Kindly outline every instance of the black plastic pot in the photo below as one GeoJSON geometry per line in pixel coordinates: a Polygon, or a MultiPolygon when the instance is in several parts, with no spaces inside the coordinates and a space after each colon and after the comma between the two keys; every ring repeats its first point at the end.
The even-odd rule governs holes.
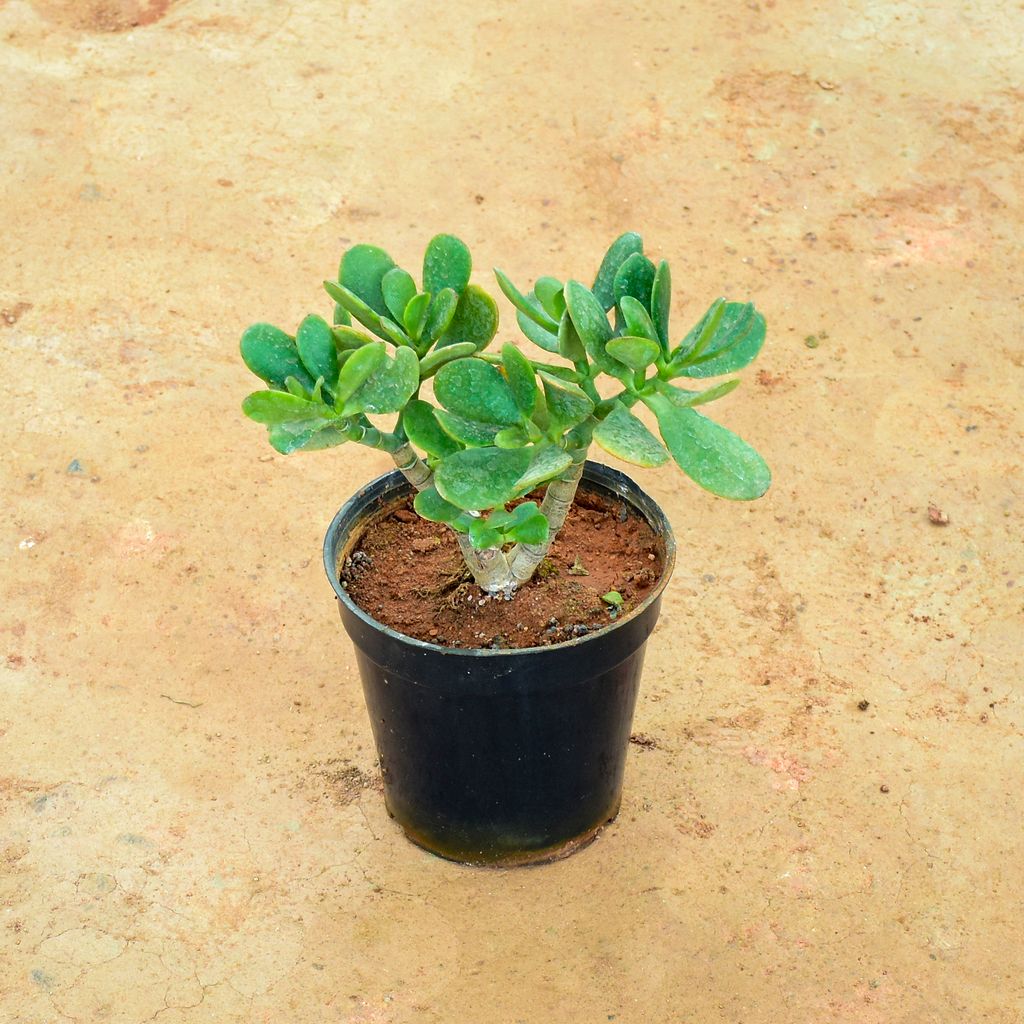
{"type": "Polygon", "coordinates": [[[413,842],[442,857],[466,863],[507,866],[563,857],[589,842],[618,812],[628,745],[646,641],[658,619],[661,595],[674,567],[675,545],[670,527],[660,508],[627,475],[588,461],[583,481],[628,502],[650,523],[664,547],[664,573],[643,604],[605,629],[557,645],[512,650],[452,649],[411,638],[380,624],[354,603],[340,583],[337,567],[361,536],[367,522],[411,493],[409,485],[397,470],[374,480],[343,506],[329,527],[324,544],[325,569],[337,596],[343,625],[354,643],[382,771],[386,808],[413,842]]]}

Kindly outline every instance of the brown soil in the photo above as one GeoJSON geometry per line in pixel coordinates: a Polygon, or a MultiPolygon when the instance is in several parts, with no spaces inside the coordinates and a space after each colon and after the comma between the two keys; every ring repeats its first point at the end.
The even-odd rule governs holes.
{"type": "Polygon", "coordinates": [[[372,520],[341,567],[340,579],[354,601],[377,621],[409,636],[452,648],[522,648],[560,643],[606,627],[641,603],[660,578],[664,563],[662,544],[648,524],[627,503],[581,488],[563,527],[534,578],[509,601],[489,597],[473,581],[465,569],[453,534],[448,528],[419,519],[408,500],[372,520]],[[625,600],[618,614],[600,598],[610,591],[618,591],[625,600]]]}

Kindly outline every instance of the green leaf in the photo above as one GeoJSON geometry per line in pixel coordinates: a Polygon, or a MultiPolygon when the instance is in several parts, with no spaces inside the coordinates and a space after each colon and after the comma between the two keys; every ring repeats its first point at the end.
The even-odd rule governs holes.
{"type": "Polygon", "coordinates": [[[521,417],[512,389],[498,370],[493,366],[477,358],[466,358],[449,363],[441,368],[435,377],[434,392],[437,399],[446,409],[458,416],[481,423],[497,424],[503,426],[517,424],[521,417]]]}
{"type": "Polygon", "coordinates": [[[527,418],[531,415],[535,406],[538,393],[534,368],[524,355],[511,343],[506,343],[502,349],[502,361],[506,378],[520,412],[527,418]]]}
{"type": "Polygon", "coordinates": [[[562,293],[563,283],[554,277],[546,276],[538,279],[534,287],[534,294],[546,313],[556,321],[560,320],[565,310],[565,300],[562,293]]]}
{"type": "Polygon", "coordinates": [[[726,302],[723,298],[716,298],[698,322],[686,335],[671,355],[671,363],[680,368],[701,355],[717,330],[724,315],[726,302]]]}
{"type": "Polygon", "coordinates": [[[498,546],[502,543],[502,535],[497,530],[490,526],[487,520],[482,518],[475,518],[468,530],[469,536],[474,548],[480,550],[498,546]]]}
{"type": "Polygon", "coordinates": [[[422,281],[424,290],[435,294],[447,288],[459,294],[467,286],[470,277],[472,265],[470,252],[466,245],[456,237],[446,234],[439,234],[429,242],[424,255],[422,281]]]}
{"type": "Polygon", "coordinates": [[[547,352],[555,354],[559,353],[559,346],[558,337],[545,328],[540,326],[520,311],[517,314],[517,322],[523,334],[532,342],[547,352]]]}
{"type": "MultiPolygon", "coordinates": [[[[549,527],[548,520],[544,515],[538,512],[520,521],[505,531],[505,535],[508,540],[516,543],[531,544],[542,544],[547,540],[549,527]]],[[[516,511],[525,506],[519,505],[516,511]]],[[[536,509],[535,503],[527,503],[533,505],[536,509]]]]}
{"type": "Polygon", "coordinates": [[[464,445],[471,447],[485,447],[494,445],[496,436],[503,429],[499,426],[472,421],[448,412],[442,409],[435,409],[434,414],[436,421],[449,436],[464,445]]]}
{"type": "Polygon", "coordinates": [[[335,303],[333,309],[333,315],[332,320],[334,326],[349,326],[351,323],[351,317],[347,310],[339,304],[335,303]]]}
{"type": "Polygon", "coordinates": [[[572,427],[586,419],[593,412],[594,404],[582,389],[568,381],[555,377],[544,371],[539,371],[543,386],[548,415],[549,433],[552,437],[559,436],[572,427]]]}
{"type": "Polygon", "coordinates": [[[692,408],[680,408],[674,405],[661,393],[643,397],[644,403],[652,410],[657,418],[663,439],[679,467],[699,485],[714,494],[736,500],[753,500],[764,494],[771,482],[771,474],[763,459],[751,446],[727,429],[706,418],[692,408]]]}
{"type": "Polygon", "coordinates": [[[478,351],[486,347],[495,336],[498,326],[498,310],[494,299],[478,285],[469,285],[464,289],[459,298],[454,315],[445,332],[437,344],[437,349],[457,344],[472,343],[478,351]]]}
{"type": "Polygon", "coordinates": [[[545,312],[539,301],[533,297],[528,297],[522,294],[511,281],[500,269],[495,268],[494,272],[502,291],[512,304],[529,319],[550,333],[555,332],[558,325],[557,321],[545,312]]]}
{"type": "Polygon", "coordinates": [[[441,337],[449,327],[454,317],[458,305],[459,297],[453,289],[445,288],[434,294],[428,312],[426,323],[421,337],[425,337],[433,341],[441,337]]]}
{"type": "Polygon", "coordinates": [[[654,363],[662,353],[661,347],[656,341],[643,337],[624,336],[610,340],[606,347],[607,353],[625,365],[634,370],[642,370],[654,363]]]}
{"type": "Polygon", "coordinates": [[[246,365],[257,377],[278,388],[283,388],[287,377],[294,376],[311,390],[315,381],[309,374],[302,363],[294,340],[282,330],[267,323],[259,323],[251,326],[243,333],[240,344],[242,358],[246,365]]]}
{"type": "Polygon", "coordinates": [[[323,284],[325,289],[331,297],[349,311],[354,318],[378,336],[386,337],[380,318],[376,312],[357,295],[338,283],[324,280],[323,284]]]}
{"type": "Polygon", "coordinates": [[[297,350],[305,367],[314,378],[322,377],[325,385],[332,392],[337,381],[339,366],[336,345],[330,326],[319,316],[309,315],[302,322],[297,330],[296,339],[297,350]]]}
{"type": "Polygon", "coordinates": [[[395,266],[384,275],[381,282],[381,289],[387,309],[395,320],[401,323],[408,303],[417,293],[416,285],[411,275],[402,268],[395,266]]]}
{"type": "Polygon", "coordinates": [[[530,452],[526,449],[500,449],[493,447],[469,449],[452,454],[441,461],[435,472],[435,485],[441,496],[464,510],[486,510],[504,504],[515,496],[519,479],[530,463],[530,452]]]}
{"type": "Polygon", "coordinates": [[[361,412],[373,414],[382,414],[400,411],[414,394],[419,383],[419,362],[415,351],[409,347],[402,347],[397,350],[393,359],[387,358],[379,364],[361,386],[352,393],[344,404],[343,415],[348,416],[361,412]]]}
{"type": "Polygon", "coordinates": [[[616,403],[611,413],[595,428],[593,439],[609,453],[634,464],[646,467],[655,467],[663,464],[669,459],[669,454],[661,443],[638,418],[620,403],[616,403]]]}
{"type": "MultiPolygon", "coordinates": [[[[387,316],[388,308],[382,290],[382,282],[384,277],[395,265],[391,257],[382,249],[376,246],[361,244],[350,248],[341,259],[338,282],[378,314],[387,316]]],[[[339,299],[335,299],[358,319],[354,310],[339,299]]]]}
{"type": "Polygon", "coordinates": [[[586,351],[567,310],[561,319],[557,341],[557,352],[564,358],[574,363],[581,363],[586,361],[586,351]]]}
{"type": "Polygon", "coordinates": [[[547,444],[535,446],[530,450],[530,463],[517,482],[516,493],[527,493],[539,485],[560,475],[572,465],[572,460],[569,454],[557,445],[547,444]]]}
{"type": "Polygon", "coordinates": [[[398,325],[388,318],[382,317],[380,319],[382,330],[386,336],[396,347],[411,347],[411,340],[405,332],[398,325]]]}
{"type": "Polygon", "coordinates": [[[459,443],[443,430],[435,417],[435,410],[425,401],[413,399],[404,408],[401,421],[407,437],[411,443],[433,457],[443,457],[460,449],[459,443]]]}
{"type": "Polygon", "coordinates": [[[301,383],[298,379],[293,376],[289,376],[285,381],[285,387],[288,393],[302,399],[309,400],[311,396],[312,391],[301,383]]]}
{"type": "Polygon", "coordinates": [[[414,499],[414,510],[424,519],[432,522],[445,523],[451,523],[462,514],[461,510],[441,497],[435,488],[431,486],[417,493],[414,499]]]}
{"type": "Polygon", "coordinates": [[[269,428],[268,435],[272,447],[280,453],[286,455],[298,451],[308,451],[321,450],[346,443],[350,439],[344,427],[328,421],[322,424],[314,425],[298,432],[289,429],[289,425],[274,425],[269,428]]]}
{"type": "Polygon", "coordinates": [[[441,366],[458,358],[474,354],[477,349],[472,342],[461,342],[441,348],[437,348],[420,360],[420,377],[423,381],[434,375],[441,366]]]}
{"type": "Polygon", "coordinates": [[[568,309],[573,325],[589,356],[602,369],[606,368],[608,360],[605,354],[605,346],[612,336],[612,331],[605,310],[593,293],[577,281],[571,280],[565,285],[565,295],[568,309]]]}
{"type": "Polygon", "coordinates": [[[347,326],[334,326],[332,332],[338,353],[351,350],[355,350],[366,344],[373,343],[374,339],[362,332],[347,326]]]}
{"type": "Polygon", "coordinates": [[[335,405],[343,405],[351,396],[378,368],[386,358],[386,348],[382,342],[373,342],[353,352],[341,369],[335,391],[335,405]]]}
{"type": "Polygon", "coordinates": [[[276,425],[286,423],[297,423],[326,419],[329,413],[324,405],[286,392],[263,390],[249,395],[242,403],[242,411],[248,418],[265,425],[276,425]]]}
{"type": "MultiPolygon", "coordinates": [[[[659,341],[657,333],[649,314],[641,302],[631,296],[623,296],[619,303],[619,308],[622,314],[629,335],[647,338],[655,342],[659,341]]],[[[659,342],[659,355],[662,350],[659,342]]]]}
{"type": "Polygon", "coordinates": [[[651,297],[655,274],[655,265],[641,253],[633,253],[622,264],[615,275],[614,286],[615,301],[620,304],[623,298],[628,296],[639,301],[646,311],[650,310],[651,297]]]}
{"type": "Polygon", "coordinates": [[[727,303],[721,319],[713,336],[696,364],[686,364],[677,372],[681,375],[699,378],[717,376],[738,371],[754,360],[760,352],[765,341],[766,327],[764,318],[751,304],[727,303]]]}
{"type": "Polygon", "coordinates": [[[669,323],[671,296],[671,276],[668,262],[663,260],[659,263],[652,286],[650,307],[652,320],[665,354],[669,352],[669,323]]]}
{"type": "Polygon", "coordinates": [[[616,591],[610,591],[601,596],[601,600],[610,605],[616,608],[620,608],[623,604],[624,600],[621,594],[616,591]]]}
{"type": "Polygon", "coordinates": [[[682,389],[661,380],[654,381],[654,385],[658,392],[665,396],[675,406],[679,408],[690,408],[711,402],[729,393],[739,386],[740,381],[737,377],[698,392],[682,389]]]}
{"type": "Polygon", "coordinates": [[[525,446],[529,443],[530,439],[526,431],[520,426],[512,426],[501,429],[495,436],[493,444],[500,448],[520,448],[525,446]]]}
{"type": "Polygon", "coordinates": [[[602,308],[607,312],[615,305],[614,281],[618,271],[626,259],[635,253],[642,253],[643,245],[641,236],[634,232],[627,232],[616,239],[607,250],[595,279],[592,290],[602,308]]]}
{"type": "Polygon", "coordinates": [[[432,295],[426,291],[418,294],[411,299],[406,308],[403,317],[403,323],[410,336],[416,341],[420,338],[425,325],[431,302],[432,295]]]}

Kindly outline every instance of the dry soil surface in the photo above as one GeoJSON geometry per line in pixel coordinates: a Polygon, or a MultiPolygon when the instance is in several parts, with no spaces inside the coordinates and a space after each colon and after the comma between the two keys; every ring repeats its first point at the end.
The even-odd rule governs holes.
{"type": "MultiPolygon", "coordinates": [[[[1024,1010],[1022,725],[1022,386],[1021,285],[1024,11],[1016,4],[932,2],[605,4],[155,0],[0,0],[2,246],[0,250],[0,349],[4,354],[0,766],[0,1017],[5,1023],[540,1024],[869,1024],[1019,1021],[1024,1010]],[[671,471],[634,473],[670,514],[680,539],[679,565],[650,648],[620,817],[590,849],[549,867],[498,873],[446,864],[406,843],[384,813],[356,670],[318,556],[324,528],[345,497],[388,464],[365,448],[279,458],[237,408],[253,382],[235,354],[241,328],[259,319],[290,325],[329,306],[318,285],[352,241],[383,243],[407,266],[434,232],[450,229],[471,243],[481,284],[498,263],[517,281],[541,272],[587,277],[611,237],[633,227],[673,263],[679,336],[716,294],[755,299],[771,326],[765,354],[716,414],[765,453],[776,475],[769,497],[749,506],[714,500],[671,471]]],[[[502,339],[516,334],[507,303],[502,339]]]]}

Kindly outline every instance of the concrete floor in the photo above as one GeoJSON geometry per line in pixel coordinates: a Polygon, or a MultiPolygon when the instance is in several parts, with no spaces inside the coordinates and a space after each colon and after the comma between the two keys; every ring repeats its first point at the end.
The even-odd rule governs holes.
{"type": "Polygon", "coordinates": [[[0,334],[4,365],[0,762],[0,1022],[345,1022],[865,1024],[1020,1021],[1024,1010],[1021,617],[1024,592],[1020,302],[1024,11],[1017,5],[948,2],[591,4],[111,0],[0,0],[3,227],[0,334]],[[411,266],[432,233],[451,229],[472,244],[481,282],[498,262],[518,281],[540,272],[588,276],[610,237],[632,227],[674,265],[678,335],[717,293],[754,298],[769,319],[769,346],[718,415],[763,450],[776,475],[769,497],[748,507],[712,499],[673,472],[635,472],[677,525],[682,555],[649,656],[636,724],[657,746],[631,748],[622,816],[585,852],[550,867],[499,873],[448,865],[405,843],[383,809],[355,665],[318,558],[323,531],[340,502],[387,463],[363,448],[281,459],[237,409],[253,382],[236,357],[239,331],[255,319],[289,324],[330,306],[318,287],[348,243],[374,240],[411,266]]]}

